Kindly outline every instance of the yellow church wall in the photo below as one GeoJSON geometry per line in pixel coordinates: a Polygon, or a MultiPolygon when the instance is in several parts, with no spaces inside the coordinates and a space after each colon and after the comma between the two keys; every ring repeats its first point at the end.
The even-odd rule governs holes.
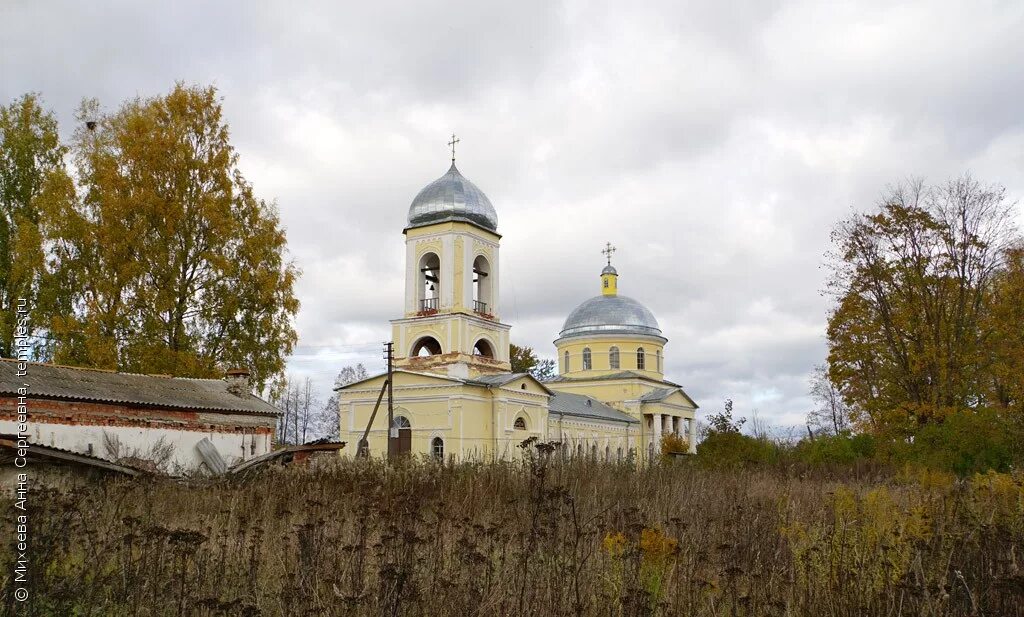
{"type": "MultiPolygon", "coordinates": [[[[649,414],[655,413],[692,420],[694,412],[683,395],[676,393],[663,402],[641,404],[636,399],[651,388],[640,380],[614,385],[590,382],[588,387],[579,388],[582,384],[554,383],[552,389],[582,393],[611,404],[639,420],[636,424],[602,421],[576,416],[549,413],[547,392],[529,378],[523,378],[500,387],[487,387],[468,384],[438,376],[397,372],[394,393],[394,415],[407,417],[411,425],[411,453],[416,456],[432,454],[432,440],[436,437],[443,439],[446,457],[467,460],[520,459],[524,451],[517,446],[531,436],[543,441],[561,441],[564,456],[593,456],[596,448],[597,458],[618,460],[620,448],[624,459],[632,454],[643,461],[651,451],[658,452],[661,446],[654,443],[649,414]],[[526,421],[526,430],[515,429],[515,421],[520,416],[526,421]]],[[[347,456],[355,453],[384,380],[381,376],[339,391],[341,435],[354,446],[345,450],[347,456]]],[[[379,456],[386,452],[387,419],[386,398],[382,403],[367,438],[371,453],[379,456]]]]}
{"type": "Polygon", "coordinates": [[[563,456],[568,457],[586,456],[593,457],[596,449],[596,457],[600,460],[618,461],[620,451],[623,460],[627,458],[632,450],[634,456],[640,456],[641,445],[638,425],[618,422],[602,422],[581,417],[551,413],[548,417],[548,430],[549,440],[561,442],[563,446],[563,456]]]}
{"type": "Polygon", "coordinates": [[[396,342],[395,356],[397,366],[410,368],[414,370],[432,370],[457,363],[466,364],[466,371],[458,377],[470,377],[482,374],[510,371],[508,335],[509,326],[488,320],[476,315],[443,313],[424,317],[392,321],[392,340],[396,342]],[[426,335],[435,338],[441,345],[442,355],[420,358],[411,357],[414,345],[426,335]],[[474,355],[473,348],[480,339],[487,340],[495,356],[490,358],[474,355]]]}
{"type": "MultiPolygon", "coordinates": [[[[445,457],[469,458],[490,458],[492,451],[491,401],[484,388],[466,386],[452,381],[451,385],[438,385],[396,384],[394,391],[394,415],[407,417],[411,426],[411,455],[430,455],[433,438],[440,437],[444,442],[445,457]]],[[[383,378],[376,388],[363,388],[339,391],[339,405],[341,413],[342,433],[354,447],[346,449],[349,455],[357,453],[359,440],[369,421],[383,378]]],[[[387,446],[387,415],[386,398],[381,404],[367,438],[371,455],[384,456],[387,446]]]]}
{"type": "Polygon", "coordinates": [[[522,448],[517,447],[526,439],[534,436],[540,441],[546,441],[548,436],[545,421],[548,411],[547,404],[548,394],[538,395],[522,394],[503,388],[495,391],[494,410],[497,423],[494,441],[498,458],[506,460],[520,459],[524,454],[522,448]],[[520,416],[526,421],[526,430],[515,430],[514,423],[520,416]]]}
{"type": "MultiPolygon", "coordinates": [[[[640,421],[634,441],[640,459],[647,459],[653,444],[655,453],[660,452],[660,444],[654,444],[654,430],[650,423],[652,414],[658,414],[695,421],[696,409],[688,398],[680,392],[673,393],[663,401],[655,403],[641,403],[640,398],[651,391],[672,386],[665,384],[633,378],[617,380],[580,380],[553,382],[545,384],[552,390],[589,396],[624,412],[640,421]]],[[[684,434],[685,438],[690,439],[689,434],[684,434]]]]}
{"type": "MultiPolygon", "coordinates": [[[[437,376],[400,372],[395,374],[394,399],[394,415],[407,417],[411,426],[411,455],[428,455],[432,453],[432,440],[439,436],[444,442],[445,456],[465,460],[488,460],[520,457],[523,451],[515,446],[531,435],[546,440],[547,392],[541,387],[524,379],[515,381],[503,387],[489,387],[467,384],[437,376]],[[521,415],[526,421],[527,431],[514,431],[515,419],[521,415]]],[[[376,399],[384,382],[384,377],[380,376],[339,391],[340,434],[354,446],[346,449],[346,455],[357,453],[359,440],[371,416],[376,399]]],[[[367,438],[371,453],[376,456],[386,453],[387,435],[386,397],[382,402],[367,438]]]]}
{"type": "Polygon", "coordinates": [[[658,379],[663,376],[664,364],[664,344],[650,338],[622,337],[610,337],[602,336],[573,338],[558,342],[557,349],[560,374],[570,377],[579,378],[590,376],[606,375],[623,371],[633,371],[658,379]],[[619,368],[613,370],[610,363],[610,347],[619,347],[619,368]],[[588,348],[591,352],[592,369],[583,370],[583,351],[588,348]],[[643,348],[645,352],[645,369],[637,369],[637,348],[643,348]],[[565,365],[565,351],[570,353],[569,366],[565,365]],[[660,372],[658,369],[657,354],[662,356],[660,372]]]}
{"type": "MultiPolygon", "coordinates": [[[[479,254],[485,257],[496,275],[497,267],[496,248],[500,239],[499,235],[467,223],[457,222],[444,222],[405,230],[407,241],[414,246],[410,267],[415,269],[425,253],[436,253],[441,260],[451,260],[454,275],[451,282],[453,294],[450,311],[473,314],[472,297],[472,290],[466,288],[467,268],[471,269],[473,261],[479,254]],[[451,250],[446,252],[443,237],[451,238],[451,250]]],[[[419,310],[415,307],[409,307],[406,312],[407,317],[415,316],[419,310]]],[[[406,276],[414,276],[416,272],[410,271],[406,276]]],[[[496,310],[493,306],[491,312],[496,315],[496,310]]],[[[496,287],[492,294],[497,295],[496,287]]]]}
{"type": "Polygon", "coordinates": [[[553,382],[546,384],[551,390],[562,391],[589,396],[624,411],[623,405],[627,401],[636,400],[650,391],[667,386],[641,380],[627,378],[620,380],[587,380],[583,379],[568,381],[553,382]]]}

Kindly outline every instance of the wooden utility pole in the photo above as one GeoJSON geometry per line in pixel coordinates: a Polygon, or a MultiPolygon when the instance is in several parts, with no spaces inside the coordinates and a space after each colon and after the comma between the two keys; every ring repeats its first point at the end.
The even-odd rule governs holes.
{"type": "Polygon", "coordinates": [[[368,436],[372,426],[383,397],[388,388],[388,383],[386,380],[382,387],[377,400],[362,437],[359,442],[357,452],[357,456],[363,458],[369,457],[368,436]]]}
{"type": "Polygon", "coordinates": [[[359,441],[357,449],[357,456],[364,458],[369,457],[368,436],[383,398],[386,392],[388,398],[387,445],[387,458],[392,459],[396,450],[398,431],[394,426],[393,409],[393,392],[392,388],[393,374],[393,343],[387,341],[384,345],[385,359],[387,363],[387,376],[381,390],[362,437],[359,441]]]}
{"type": "Polygon", "coordinates": [[[386,342],[384,350],[387,364],[387,378],[386,382],[387,394],[388,428],[387,454],[389,459],[396,457],[398,440],[398,428],[394,426],[393,405],[393,342],[386,342]]]}

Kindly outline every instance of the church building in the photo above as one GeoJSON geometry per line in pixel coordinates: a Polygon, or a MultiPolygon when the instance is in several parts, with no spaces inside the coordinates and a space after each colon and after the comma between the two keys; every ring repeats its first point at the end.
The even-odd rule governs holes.
{"type": "MultiPolygon", "coordinates": [[[[398,451],[446,458],[488,460],[519,457],[517,445],[529,437],[561,443],[567,454],[607,460],[655,457],[665,434],[677,434],[695,450],[697,405],[679,385],[664,379],[665,339],[653,314],[640,302],[618,294],[618,273],[611,263],[611,246],[607,247],[608,262],[595,282],[601,293],[583,302],[569,314],[555,343],[559,365],[559,376],[542,383],[527,373],[511,373],[508,325],[500,321],[500,238],[496,211],[485,194],[458,171],[453,160],[448,172],[421,190],[410,205],[404,233],[406,246],[405,302],[402,317],[392,320],[394,425],[398,451]]],[[[356,444],[362,438],[387,377],[386,373],[338,388],[341,439],[356,444]]],[[[386,454],[388,432],[385,400],[366,435],[371,455],[386,454]]]]}

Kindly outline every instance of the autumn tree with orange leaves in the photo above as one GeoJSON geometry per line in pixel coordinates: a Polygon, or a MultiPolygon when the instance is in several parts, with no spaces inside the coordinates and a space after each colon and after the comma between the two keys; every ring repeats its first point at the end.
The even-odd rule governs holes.
{"type": "Polygon", "coordinates": [[[1024,358],[1024,336],[1021,332],[1024,291],[1021,239],[1013,223],[1016,204],[1008,201],[1003,187],[985,186],[967,175],[937,186],[914,180],[890,187],[875,212],[851,215],[834,229],[829,291],[837,301],[828,321],[828,377],[841,393],[856,425],[863,429],[900,429],[913,432],[915,427],[943,420],[948,414],[975,410],[989,406],[1019,409],[1022,402],[1021,369],[1024,358]]]}

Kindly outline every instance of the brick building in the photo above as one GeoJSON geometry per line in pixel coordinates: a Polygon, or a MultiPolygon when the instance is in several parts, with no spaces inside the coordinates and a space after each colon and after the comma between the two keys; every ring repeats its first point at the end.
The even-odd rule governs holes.
{"type": "Polygon", "coordinates": [[[155,464],[161,471],[174,472],[195,469],[204,463],[197,446],[206,439],[228,465],[266,454],[271,450],[279,409],[251,393],[247,371],[230,371],[224,379],[177,378],[68,367],[28,362],[25,376],[19,376],[17,360],[0,359],[0,434],[18,434],[17,409],[19,388],[27,386],[28,432],[30,443],[144,467],[155,464]]]}

